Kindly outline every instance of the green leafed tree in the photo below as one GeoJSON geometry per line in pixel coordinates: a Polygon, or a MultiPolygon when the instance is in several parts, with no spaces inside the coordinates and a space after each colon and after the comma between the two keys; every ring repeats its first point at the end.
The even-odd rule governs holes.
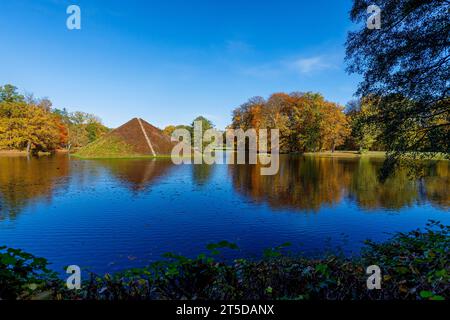
{"type": "MultiPolygon", "coordinates": [[[[195,146],[195,143],[199,143],[202,141],[203,135],[207,129],[208,130],[214,128],[214,127],[213,123],[209,120],[202,116],[197,116],[199,117],[195,118],[191,124],[190,129],[192,140],[192,142],[195,146]],[[198,135],[200,134],[194,135],[194,126],[196,122],[199,122],[200,124],[202,135],[198,135]]],[[[203,141],[202,145],[203,147],[209,144],[209,143],[203,141]]]]}
{"type": "Polygon", "coordinates": [[[346,57],[349,72],[363,75],[363,79],[359,85],[357,94],[362,97],[370,97],[375,102],[376,116],[370,119],[382,130],[383,141],[388,151],[388,156],[382,173],[384,177],[388,176],[399,163],[407,159],[425,157],[439,152],[450,158],[450,102],[449,98],[450,76],[450,4],[448,0],[380,0],[375,3],[381,8],[381,29],[370,29],[365,25],[368,17],[367,8],[374,3],[368,0],[354,0],[350,14],[351,18],[359,27],[356,31],[349,32],[347,42],[346,57]]]}
{"type": "Polygon", "coordinates": [[[68,115],[69,141],[69,148],[76,147],[81,147],[86,145],[96,140],[102,136],[110,130],[103,125],[100,119],[94,115],[83,112],[76,111],[78,112],[69,113],[68,115]]]}
{"type": "Polygon", "coordinates": [[[349,120],[351,128],[351,136],[348,138],[352,140],[349,144],[351,148],[355,148],[362,152],[373,150],[380,150],[384,148],[380,142],[381,138],[381,128],[372,120],[377,116],[376,111],[377,111],[373,103],[370,99],[359,100],[351,101],[347,106],[347,116],[349,120]]]}
{"type": "Polygon", "coordinates": [[[25,98],[25,97],[17,92],[17,87],[14,86],[10,84],[7,84],[3,86],[0,86],[0,102],[24,102],[25,98]]]}

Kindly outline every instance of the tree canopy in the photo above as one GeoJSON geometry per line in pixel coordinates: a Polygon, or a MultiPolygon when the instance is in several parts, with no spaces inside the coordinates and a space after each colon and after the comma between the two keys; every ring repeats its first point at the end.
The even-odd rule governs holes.
{"type": "Polygon", "coordinates": [[[25,98],[25,97],[17,92],[17,87],[14,86],[10,84],[7,84],[3,86],[0,86],[0,102],[24,102],[25,98]]]}
{"type": "Polygon", "coordinates": [[[404,155],[418,157],[428,153],[443,153],[449,158],[450,146],[450,102],[449,98],[450,60],[450,17],[449,13],[450,3],[446,0],[378,0],[377,4],[381,10],[381,29],[368,29],[365,24],[367,17],[367,7],[373,3],[368,0],[354,0],[350,15],[353,22],[359,24],[359,29],[348,33],[346,56],[349,72],[363,75],[363,79],[359,85],[357,95],[371,99],[375,110],[373,117],[367,119],[378,125],[382,132],[383,141],[389,153],[385,168],[385,174],[388,174],[404,155]]]}
{"type": "Polygon", "coordinates": [[[109,129],[104,126],[99,118],[93,115],[81,112],[76,112],[70,113],[65,109],[54,109],[51,100],[47,98],[36,99],[32,94],[23,95],[17,92],[17,87],[9,84],[0,87],[0,149],[5,149],[26,150],[29,152],[48,151],[52,151],[59,148],[81,147],[97,139],[108,131],[109,129]]]}
{"type": "Polygon", "coordinates": [[[247,130],[252,128],[257,131],[261,129],[280,129],[280,152],[302,152],[328,150],[333,150],[344,143],[346,138],[350,133],[349,124],[343,107],[333,102],[326,101],[323,96],[317,93],[275,93],[266,100],[260,97],[253,97],[233,111],[233,117],[231,128],[247,130]]]}

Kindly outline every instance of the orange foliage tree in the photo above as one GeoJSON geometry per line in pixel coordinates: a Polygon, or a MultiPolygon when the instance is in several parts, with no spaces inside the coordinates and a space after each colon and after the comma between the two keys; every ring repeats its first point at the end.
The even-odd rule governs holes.
{"type": "Polygon", "coordinates": [[[350,133],[350,127],[342,106],[325,100],[322,95],[314,93],[275,93],[266,100],[260,97],[251,98],[250,100],[234,110],[231,128],[238,129],[238,128],[246,130],[252,128],[258,130],[263,128],[280,130],[280,148],[281,152],[302,152],[328,150],[333,150],[344,143],[346,138],[350,133]]]}

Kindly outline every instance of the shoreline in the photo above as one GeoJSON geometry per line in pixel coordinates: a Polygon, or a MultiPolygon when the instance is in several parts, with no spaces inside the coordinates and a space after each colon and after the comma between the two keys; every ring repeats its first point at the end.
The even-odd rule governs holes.
{"type": "MultiPolygon", "coordinates": [[[[339,150],[334,152],[328,151],[298,153],[280,153],[280,156],[302,156],[313,157],[336,158],[372,158],[385,159],[386,157],[387,151],[369,151],[362,153],[358,151],[346,150],[339,150]]],[[[55,154],[66,154],[74,158],[84,160],[109,159],[170,159],[172,155],[134,155],[132,154],[116,155],[88,156],[83,156],[76,153],[71,153],[70,151],[62,149],[58,149],[52,152],[37,152],[38,157],[54,155],[55,154]]],[[[26,157],[30,155],[27,152],[22,150],[0,150],[0,157],[26,157]]],[[[416,159],[419,160],[431,160],[450,161],[444,157],[446,156],[439,155],[435,155],[435,157],[429,157],[422,159],[416,159]]],[[[216,150],[220,152],[235,152],[230,150],[216,150]]],[[[29,156],[36,156],[35,153],[29,156]]],[[[189,157],[190,156],[180,157],[181,158],[189,157]]]]}
{"type": "Polygon", "coordinates": [[[314,156],[331,157],[335,158],[342,157],[356,158],[365,157],[370,157],[385,158],[386,156],[386,151],[369,151],[362,153],[359,152],[359,151],[341,150],[337,151],[333,151],[335,152],[328,151],[312,152],[307,152],[300,155],[309,156],[314,156]]]}
{"type": "Polygon", "coordinates": [[[55,150],[52,152],[41,152],[41,151],[36,154],[30,154],[26,151],[22,150],[17,150],[10,149],[6,150],[0,150],[0,157],[13,157],[15,156],[20,157],[35,156],[33,155],[41,156],[45,156],[55,154],[68,154],[71,153],[67,150],[59,149],[55,150]]]}
{"type": "MultiPolygon", "coordinates": [[[[324,151],[322,152],[293,153],[280,153],[280,156],[291,156],[295,155],[304,156],[314,156],[336,158],[353,158],[368,157],[385,158],[386,152],[382,151],[371,151],[363,153],[362,154],[357,151],[336,151],[333,153],[330,151],[324,151]]],[[[106,159],[164,159],[171,158],[171,155],[155,155],[157,156],[149,155],[124,155],[116,156],[118,155],[110,156],[82,156],[76,153],[71,155],[72,157],[85,160],[106,159]]],[[[218,150],[221,152],[235,152],[235,150],[218,150]]],[[[180,157],[183,158],[190,156],[180,157]]]]}

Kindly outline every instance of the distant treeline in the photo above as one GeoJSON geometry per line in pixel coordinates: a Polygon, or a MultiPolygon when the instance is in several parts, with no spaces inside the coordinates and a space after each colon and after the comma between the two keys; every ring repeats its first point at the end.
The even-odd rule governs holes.
{"type": "Polygon", "coordinates": [[[15,86],[8,84],[0,87],[0,150],[15,150],[26,151],[31,153],[44,152],[50,152],[59,149],[69,149],[81,147],[97,139],[104,134],[110,130],[103,125],[100,119],[94,115],[82,112],[73,112],[69,113],[65,108],[61,109],[53,108],[52,102],[47,98],[37,99],[31,94],[25,95],[19,94],[15,86]]]}
{"type": "Polygon", "coordinates": [[[379,141],[380,131],[374,126],[364,120],[371,114],[371,107],[368,99],[363,103],[356,101],[349,102],[347,109],[337,103],[327,101],[320,93],[305,93],[295,92],[290,94],[282,93],[272,94],[267,100],[261,97],[253,97],[233,111],[232,123],[230,127],[234,129],[272,129],[276,128],[280,130],[280,151],[285,153],[296,152],[315,152],[327,150],[335,151],[337,148],[349,150],[383,150],[383,144],[379,141]]]}
{"type": "MultiPolygon", "coordinates": [[[[305,93],[295,92],[290,94],[278,93],[272,94],[267,100],[261,97],[253,97],[235,109],[232,114],[232,122],[226,129],[255,129],[258,133],[259,129],[280,129],[280,149],[282,153],[332,151],[339,149],[365,151],[383,151],[384,147],[381,138],[381,130],[368,120],[375,112],[372,102],[368,99],[350,101],[346,107],[333,102],[328,101],[319,93],[305,93]]],[[[190,125],[169,125],[162,131],[170,136],[177,129],[186,129],[192,133],[195,120],[201,122],[203,132],[214,127],[214,123],[202,116],[198,116],[190,125]]]]}

